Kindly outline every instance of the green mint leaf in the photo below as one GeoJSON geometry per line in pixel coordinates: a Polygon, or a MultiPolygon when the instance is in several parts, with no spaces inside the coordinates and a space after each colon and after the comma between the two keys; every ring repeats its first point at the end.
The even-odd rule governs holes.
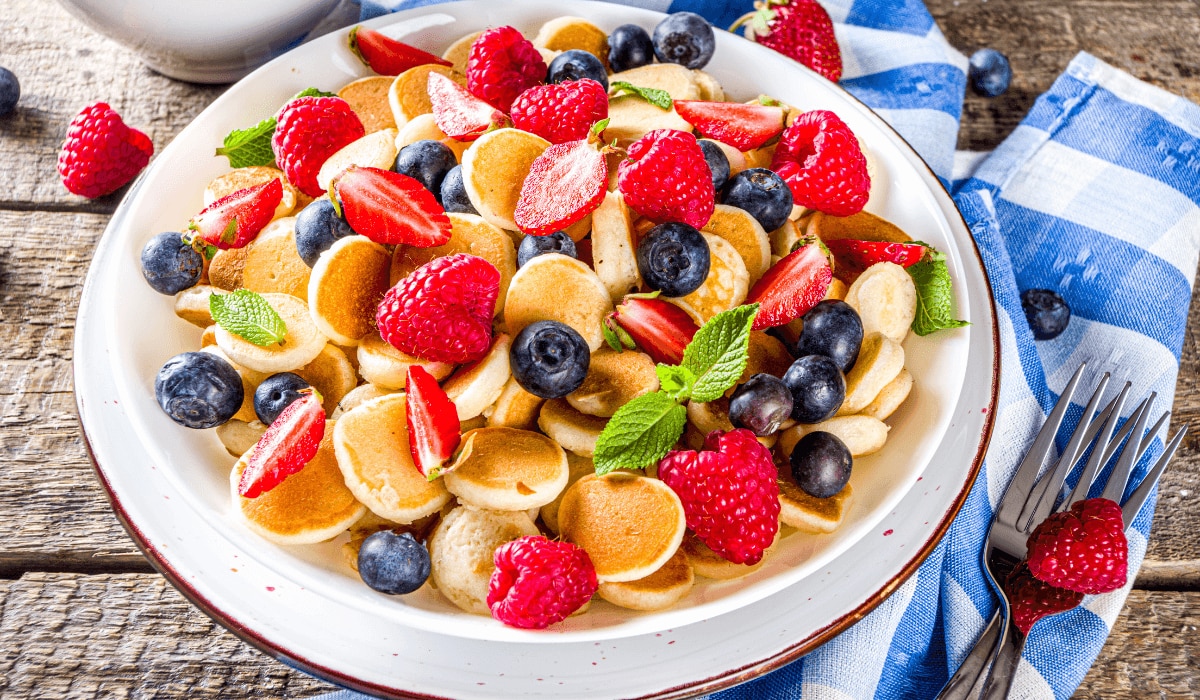
{"type": "Polygon", "coordinates": [[[687,367],[667,365],[661,363],[656,366],[655,370],[660,382],[661,391],[667,394],[676,401],[682,401],[689,398],[697,378],[687,367]]]}
{"type": "Polygon", "coordinates": [[[244,289],[240,289],[228,294],[213,294],[210,298],[210,312],[217,325],[229,332],[253,344],[264,347],[273,344],[282,342],[286,334],[286,326],[278,314],[260,294],[244,289]]]}
{"type": "Polygon", "coordinates": [[[673,102],[669,93],[661,89],[640,87],[624,81],[616,81],[611,84],[610,92],[617,93],[623,92],[636,95],[662,109],[670,111],[673,107],[673,102]]]}
{"type": "Polygon", "coordinates": [[[698,402],[709,402],[721,397],[727,389],[735,385],[745,369],[747,363],[750,332],[759,304],[748,304],[718,314],[704,324],[685,349],[682,366],[690,370],[696,378],[691,394],[691,399],[698,402]]]}
{"type": "Polygon", "coordinates": [[[331,97],[336,96],[336,93],[326,92],[313,87],[309,87],[302,91],[296,95],[291,99],[296,99],[304,97],[331,97]]]}
{"type": "Polygon", "coordinates": [[[615,351],[619,353],[623,352],[624,348],[619,338],[616,333],[607,321],[601,324],[603,337],[607,344],[615,351]]]}
{"type": "Polygon", "coordinates": [[[945,255],[930,246],[925,258],[907,269],[914,282],[917,293],[917,310],[911,328],[918,336],[924,336],[939,330],[957,328],[969,325],[967,321],[955,320],[952,307],[952,282],[945,259],[945,255]]]}
{"type": "Polygon", "coordinates": [[[276,127],[276,118],[270,117],[249,128],[231,131],[225,138],[222,147],[216,149],[216,155],[227,157],[232,168],[255,166],[275,166],[275,157],[271,144],[271,140],[276,127]]]}
{"type": "Polygon", "coordinates": [[[686,422],[686,409],[665,393],[653,392],[639,397],[620,408],[609,421],[598,438],[593,459],[596,475],[604,475],[616,469],[637,469],[656,463],[673,447],[683,433],[686,422]]]}

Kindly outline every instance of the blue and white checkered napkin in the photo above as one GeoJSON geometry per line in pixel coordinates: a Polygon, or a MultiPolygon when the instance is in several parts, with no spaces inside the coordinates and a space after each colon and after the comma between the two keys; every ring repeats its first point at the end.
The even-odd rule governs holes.
{"type": "MultiPolygon", "coordinates": [[[[965,83],[966,60],[948,44],[920,0],[824,0],[835,24],[845,66],[842,85],[891,123],[947,183],[953,178],[958,203],[982,252],[998,305],[1003,372],[994,438],[983,471],[945,539],[914,576],[865,619],[813,653],[762,678],[712,696],[718,700],[761,698],[933,698],[980,634],[995,605],[980,570],[979,554],[996,502],[1063,386],[1080,362],[1089,362],[1086,396],[1101,372],[1111,371],[1118,385],[1128,378],[1135,399],[1157,390],[1159,411],[1171,406],[1200,243],[1200,107],[1135,79],[1086,54],[1079,54],[1012,135],[992,154],[954,154],[965,83]],[[1074,313],[1067,331],[1054,341],[1034,342],[1020,306],[1019,292],[1031,288],[1055,288],[1066,298],[1074,313]]],[[[1087,597],[1080,608],[1037,624],[1026,647],[1014,690],[1022,698],[1067,698],[1074,692],[1097,655],[1129,592],[1087,597]]],[[[724,28],[749,8],[749,0],[624,0],[628,4],[666,11],[691,10],[724,28]]],[[[1145,554],[1153,511],[1151,501],[1130,532],[1130,584],[1145,554]]],[[[363,11],[376,14],[431,3],[427,0],[366,0],[363,11]]],[[[1069,434],[1083,408],[1076,406],[1061,434],[1069,434]]]]}

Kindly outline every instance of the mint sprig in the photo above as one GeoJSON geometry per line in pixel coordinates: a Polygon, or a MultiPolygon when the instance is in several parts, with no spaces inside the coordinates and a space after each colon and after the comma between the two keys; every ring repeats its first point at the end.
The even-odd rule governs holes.
{"type": "Polygon", "coordinates": [[[283,342],[287,331],[284,321],[261,295],[246,289],[240,289],[228,294],[213,294],[209,300],[210,312],[216,324],[228,332],[256,345],[263,347],[283,342]]]}
{"type": "Polygon", "coordinates": [[[660,364],[656,366],[655,371],[660,383],[660,390],[677,401],[681,396],[685,398],[692,395],[693,389],[696,383],[696,376],[688,367],[660,364]]]}
{"type": "Polygon", "coordinates": [[[665,393],[653,392],[634,399],[617,411],[598,438],[594,455],[595,470],[597,475],[603,475],[620,468],[633,469],[640,468],[656,462],[663,457],[682,435],[686,422],[686,409],[665,393]]]}
{"type": "Polygon", "coordinates": [[[626,81],[616,81],[611,84],[610,91],[613,95],[623,93],[636,95],[661,109],[669,111],[673,108],[673,100],[668,92],[660,89],[636,86],[626,81]]]}
{"type": "MultiPolygon", "coordinates": [[[[215,155],[227,157],[231,168],[238,168],[254,166],[275,166],[275,157],[272,146],[272,138],[277,125],[276,117],[272,116],[249,128],[232,130],[224,139],[222,147],[216,149],[215,155]]],[[[327,96],[335,96],[334,93],[325,92],[315,88],[307,88],[292,98],[327,96]]]]}
{"type": "Polygon", "coordinates": [[[691,394],[691,399],[701,402],[708,402],[717,399],[740,378],[747,364],[750,332],[759,305],[755,303],[735,308],[715,316],[699,330],[685,349],[682,366],[692,372],[696,378],[691,394]]]}
{"type": "Polygon", "coordinates": [[[907,268],[916,288],[917,296],[917,304],[916,313],[911,328],[918,336],[924,336],[940,330],[957,328],[969,325],[968,321],[955,320],[952,307],[952,282],[946,262],[946,255],[927,245],[927,253],[921,261],[907,268]]]}

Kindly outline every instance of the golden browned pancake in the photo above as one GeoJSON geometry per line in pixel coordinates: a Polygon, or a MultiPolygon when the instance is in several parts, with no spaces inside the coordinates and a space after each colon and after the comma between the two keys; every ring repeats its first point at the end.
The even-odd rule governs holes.
{"type": "Polygon", "coordinates": [[[675,554],[655,572],[640,579],[624,582],[604,582],[599,585],[598,592],[601,598],[621,607],[637,610],[648,611],[665,609],[673,605],[689,593],[694,582],[694,570],[683,550],[677,550],[675,554]]]}
{"type": "Polygon", "coordinates": [[[504,312],[504,320],[508,332],[515,337],[524,328],[534,322],[544,320],[558,321],[576,330],[594,353],[604,342],[601,326],[604,318],[614,310],[608,291],[595,273],[585,264],[573,258],[559,254],[544,254],[533,258],[517,271],[510,284],[504,312]]]}
{"type": "Polygon", "coordinates": [[[865,334],[856,363],[846,375],[846,395],[836,415],[852,415],[867,407],[899,374],[903,370],[905,353],[902,346],[878,332],[865,334]]]}
{"type": "Polygon", "coordinates": [[[741,257],[733,245],[721,238],[707,233],[702,233],[710,249],[710,266],[709,273],[704,282],[697,289],[682,297],[669,299],[693,316],[698,325],[702,325],[718,313],[731,309],[743,303],[749,290],[749,274],[741,257]]]}
{"type": "Polygon", "coordinates": [[[803,491],[795,482],[788,466],[784,465],[779,469],[780,511],[780,522],[802,531],[817,534],[829,533],[835,531],[844,518],[853,494],[852,486],[848,484],[837,494],[828,498],[815,498],[803,491]]]}
{"type": "Polygon", "coordinates": [[[243,274],[249,250],[247,245],[241,248],[233,248],[217,251],[209,263],[208,271],[209,283],[214,287],[228,291],[233,291],[242,287],[243,274]]]}
{"type": "MultiPolygon", "coordinates": [[[[616,138],[621,146],[626,146],[653,129],[673,129],[686,132],[692,132],[692,126],[672,109],[663,110],[640,97],[631,95],[618,95],[610,98],[609,111],[610,124],[605,130],[605,137],[610,140],[616,138]]],[[[700,91],[692,71],[679,65],[671,63],[652,63],[647,65],[614,74],[609,79],[611,84],[621,81],[640,87],[664,90],[675,100],[700,100],[700,91]]]]}
{"type": "Polygon", "coordinates": [[[179,292],[175,297],[174,310],[177,316],[188,322],[203,328],[211,327],[214,323],[209,306],[209,297],[218,289],[209,285],[197,285],[179,292]]]}
{"type": "Polygon", "coordinates": [[[703,232],[715,235],[730,243],[742,258],[748,273],[751,286],[764,274],[771,264],[771,248],[769,236],[755,218],[743,209],[718,203],[709,222],[703,227],[703,232]]]}
{"type": "Polygon", "coordinates": [[[322,189],[329,190],[334,179],[339,176],[347,169],[352,166],[377,168],[387,170],[393,166],[397,153],[396,140],[397,132],[393,127],[380,131],[376,131],[365,135],[345,146],[327,158],[320,168],[317,176],[318,184],[322,189]]]}
{"type": "Polygon", "coordinates": [[[240,457],[252,448],[262,436],[267,427],[256,419],[249,421],[238,419],[232,419],[216,427],[215,431],[222,444],[233,457],[240,457]]]}
{"type": "Polygon", "coordinates": [[[743,383],[755,374],[764,373],[778,377],[782,377],[794,360],[786,347],[780,340],[762,331],[752,331],[749,338],[747,366],[738,382],[743,383]]]}
{"type": "Polygon", "coordinates": [[[610,417],[621,407],[638,396],[658,390],[660,385],[654,362],[648,355],[634,350],[615,351],[606,346],[595,351],[591,357],[587,374],[580,388],[564,397],[572,407],[585,414],[601,417],[610,417]]]}
{"type": "Polygon", "coordinates": [[[482,217],[499,228],[514,231],[518,229],[513,217],[524,181],[534,161],[550,146],[549,142],[539,136],[512,128],[505,128],[489,132],[480,137],[464,152],[461,163],[464,188],[472,204],[482,217]]]}
{"type": "Polygon", "coordinates": [[[842,441],[854,458],[873,453],[883,448],[890,428],[879,419],[865,415],[848,415],[834,417],[820,423],[812,424],[797,424],[782,432],[779,442],[782,453],[789,457],[797,443],[807,434],[818,431],[830,433],[842,441]]]}
{"type": "Polygon", "coordinates": [[[340,345],[355,346],[366,336],[375,330],[378,306],[389,287],[388,273],[391,257],[386,248],[362,236],[354,235],[340,239],[321,255],[313,269],[307,292],[307,298],[312,318],[322,333],[340,345]]]}
{"type": "Polygon", "coordinates": [[[499,315],[503,310],[509,284],[516,271],[516,252],[511,237],[503,230],[489,223],[481,217],[472,214],[446,213],[452,226],[450,241],[442,246],[423,248],[407,245],[397,245],[392,260],[390,282],[394,285],[420,267],[437,258],[458,253],[468,253],[489,261],[500,273],[499,295],[496,303],[495,314],[499,315]]]}
{"type": "Polygon", "coordinates": [[[726,96],[722,86],[711,74],[699,69],[693,69],[693,78],[700,93],[700,99],[706,101],[714,101],[721,102],[726,101],[726,96]]]}
{"type": "Polygon", "coordinates": [[[298,203],[298,192],[286,179],[283,172],[275,168],[266,166],[251,166],[240,168],[236,168],[215,178],[206,187],[203,200],[206,207],[221,198],[239,190],[263,184],[280,178],[283,190],[282,198],[275,211],[273,218],[285,217],[294,211],[298,203]]]}
{"type": "Polygon", "coordinates": [[[562,398],[545,401],[539,414],[538,425],[541,430],[556,441],[566,449],[583,456],[590,457],[594,454],[596,441],[609,419],[592,416],[579,412],[562,398]]]}
{"type": "Polygon", "coordinates": [[[524,537],[538,535],[538,529],[525,513],[516,511],[503,512],[487,510],[464,505],[453,509],[442,517],[429,538],[428,545],[431,561],[431,578],[438,591],[461,609],[476,614],[489,615],[486,599],[491,576],[494,569],[494,552],[501,544],[524,537]]]}
{"type": "Polygon", "coordinates": [[[246,252],[242,266],[240,287],[262,294],[267,293],[289,294],[307,302],[311,270],[298,255],[295,238],[295,217],[290,216],[275,220],[266,227],[244,248],[246,252]]]}
{"type": "Polygon", "coordinates": [[[501,333],[496,335],[487,354],[477,362],[462,367],[444,383],[442,388],[454,403],[460,420],[468,420],[481,415],[485,409],[497,400],[511,376],[509,360],[511,341],[508,335],[501,333]]]}
{"type": "Polygon", "coordinates": [[[804,227],[789,218],[781,227],[769,233],[771,244],[771,250],[773,257],[783,258],[790,254],[794,245],[804,237],[804,227]]]}
{"type": "Polygon", "coordinates": [[[465,75],[445,66],[434,64],[423,64],[410,69],[401,74],[394,79],[389,89],[388,97],[393,119],[397,128],[402,128],[411,119],[419,115],[433,112],[428,92],[428,77],[431,72],[436,72],[451,78],[461,85],[465,85],[465,75]]]}
{"type": "Polygon", "coordinates": [[[487,425],[492,426],[503,426],[528,430],[538,430],[537,422],[539,413],[545,400],[525,390],[514,378],[510,378],[493,405],[491,412],[487,419],[487,425]]]}
{"type": "Polygon", "coordinates": [[[550,20],[541,27],[533,42],[536,46],[559,52],[575,49],[586,51],[597,57],[607,66],[608,45],[606,32],[595,25],[581,18],[565,16],[550,20]]]}
{"type": "Polygon", "coordinates": [[[389,103],[389,91],[394,79],[390,76],[369,76],[348,83],[338,91],[338,96],[347,102],[359,118],[367,134],[381,130],[396,128],[395,120],[389,103]]]}
{"type": "Polygon", "coordinates": [[[479,31],[461,37],[450,45],[442,55],[444,59],[451,62],[455,71],[465,74],[470,47],[474,41],[483,31],[479,31]]]}
{"type": "Polygon", "coordinates": [[[460,453],[443,478],[447,489],[463,503],[493,510],[522,511],[540,507],[554,500],[566,486],[569,472],[566,454],[558,444],[545,436],[535,432],[503,427],[490,427],[471,431],[464,435],[460,453]]]}
{"type": "Polygon", "coordinates": [[[764,551],[762,559],[753,565],[739,564],[726,560],[712,550],[694,534],[689,532],[682,542],[681,549],[686,555],[696,574],[710,579],[725,580],[740,578],[761,568],[780,540],[781,536],[777,533],[775,541],[764,551]]]}
{"type": "Polygon", "coordinates": [[[418,363],[439,381],[451,375],[456,365],[439,362],[422,360],[402,352],[380,337],[379,332],[372,332],[362,338],[357,349],[357,357],[359,364],[359,372],[365,380],[385,390],[399,391],[405,389],[408,367],[418,363]]]}
{"type": "Polygon", "coordinates": [[[340,415],[345,413],[368,401],[396,392],[391,390],[387,390],[370,383],[364,383],[354,388],[343,396],[334,412],[330,415],[334,418],[340,418],[340,415]]]}
{"type": "Polygon", "coordinates": [[[819,212],[814,213],[809,221],[808,233],[816,235],[824,241],[847,239],[904,243],[912,240],[904,231],[887,220],[865,211],[846,217],[838,217],[819,212]]]}
{"type": "Polygon", "coordinates": [[[234,362],[257,372],[272,373],[294,370],[313,361],[326,345],[326,338],[319,332],[310,315],[305,302],[289,294],[267,293],[262,296],[284,322],[286,329],[284,339],[279,343],[266,346],[258,346],[218,326],[216,333],[217,346],[234,362]]]}
{"type": "Polygon", "coordinates": [[[907,369],[902,369],[895,379],[883,388],[873,401],[861,411],[861,415],[868,416],[881,420],[885,420],[902,404],[909,394],[913,386],[913,378],[907,369]]]}
{"type": "Polygon", "coordinates": [[[348,392],[355,388],[357,381],[357,374],[342,350],[332,344],[327,344],[312,362],[294,371],[320,393],[324,409],[327,415],[331,415],[348,392]]]}

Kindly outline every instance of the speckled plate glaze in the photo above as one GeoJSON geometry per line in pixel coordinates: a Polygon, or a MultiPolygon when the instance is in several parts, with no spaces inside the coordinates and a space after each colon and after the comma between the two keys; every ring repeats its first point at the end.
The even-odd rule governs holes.
{"type": "MultiPolygon", "coordinates": [[[[161,413],[154,400],[153,377],[166,358],[199,347],[199,330],[175,318],[170,299],[154,294],[139,276],[138,253],[157,231],[176,229],[200,208],[203,185],[228,167],[211,153],[227,132],[256,122],[306,86],[334,89],[367,73],[336,32],[298,48],[246,77],[210,106],[163,151],[126,196],[97,249],[84,289],[76,328],[75,377],[79,415],[93,460],[116,513],[148,557],[190,600],[232,631],[276,658],[340,684],[383,695],[434,697],[677,697],[723,688],[796,658],[864,616],[906,579],[935,546],[964,500],[987,446],[998,387],[999,358],[994,307],[978,253],[949,196],[918,156],[877,116],[838,87],[766,49],[719,31],[715,58],[707,68],[736,100],[767,93],[800,107],[834,109],[875,156],[882,189],[867,207],[948,253],[959,315],[973,323],[969,328],[906,341],[907,364],[916,379],[914,394],[893,418],[889,443],[879,454],[855,461],[855,503],[844,526],[831,536],[789,536],[762,570],[734,582],[702,581],[685,601],[669,611],[639,614],[596,601],[589,612],[542,632],[515,630],[459,611],[428,589],[404,598],[388,598],[367,589],[343,563],[338,544],[287,548],[271,545],[240,526],[229,511],[227,477],[232,461],[211,432],[182,430],[161,413]]],[[[566,14],[585,17],[606,29],[631,21],[651,29],[662,15],[617,5],[569,0],[530,0],[518,3],[463,2],[414,10],[374,20],[367,25],[435,52],[466,33],[508,23],[532,36],[543,21],[566,14]]]]}

